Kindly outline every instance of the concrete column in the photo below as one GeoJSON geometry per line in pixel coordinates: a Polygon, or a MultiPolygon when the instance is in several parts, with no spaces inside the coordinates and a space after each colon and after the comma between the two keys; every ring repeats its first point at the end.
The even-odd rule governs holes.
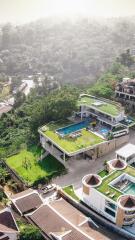
{"type": "Polygon", "coordinates": [[[63,158],[65,164],[65,153],[63,153],[63,158]]]}
{"type": "Polygon", "coordinates": [[[53,143],[52,146],[52,154],[53,152],[54,147],[53,149],[53,143]]]}

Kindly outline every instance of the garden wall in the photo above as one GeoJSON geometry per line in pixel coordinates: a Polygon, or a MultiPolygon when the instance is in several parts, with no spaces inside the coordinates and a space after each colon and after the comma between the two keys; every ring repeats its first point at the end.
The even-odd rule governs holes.
{"type": "Polygon", "coordinates": [[[94,149],[87,151],[87,155],[92,156],[92,159],[96,159],[105,155],[112,151],[113,151],[119,147],[120,147],[124,144],[128,143],[129,139],[129,135],[124,135],[126,136],[122,136],[118,138],[116,138],[112,140],[106,142],[99,145],[94,149]]]}

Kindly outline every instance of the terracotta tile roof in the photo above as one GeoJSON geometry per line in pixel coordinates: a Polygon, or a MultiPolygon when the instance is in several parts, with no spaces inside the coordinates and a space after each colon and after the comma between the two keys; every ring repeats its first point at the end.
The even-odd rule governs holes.
{"type": "Polygon", "coordinates": [[[0,239],[2,240],[9,240],[9,237],[7,236],[2,238],[0,239]]]}
{"type": "Polygon", "coordinates": [[[124,163],[122,161],[118,160],[114,160],[114,162],[112,164],[113,167],[116,168],[123,168],[124,167],[124,163]]]}
{"type": "Polygon", "coordinates": [[[88,224],[87,219],[84,215],[70,204],[64,200],[63,199],[52,202],[48,205],[44,205],[42,206],[33,213],[27,217],[30,219],[31,223],[32,222],[42,230],[40,231],[42,231],[49,236],[53,234],[58,237],[62,236],[62,240],[89,240],[93,237],[94,240],[107,240],[109,239],[88,224]],[[82,224],[81,226],[79,225],[82,224]]]}
{"type": "Polygon", "coordinates": [[[58,232],[62,234],[67,231],[71,230],[71,226],[58,215],[47,205],[44,205],[37,210],[31,215],[29,216],[30,220],[34,223],[44,232],[49,235],[51,231],[52,232],[58,232]]]}
{"type": "Polygon", "coordinates": [[[10,212],[6,210],[4,212],[3,210],[0,214],[0,232],[8,232],[12,233],[13,232],[17,232],[18,230],[16,226],[15,222],[12,216],[11,212],[10,212]]]}
{"type": "Polygon", "coordinates": [[[129,208],[135,207],[135,199],[131,198],[133,197],[128,196],[127,199],[126,199],[121,202],[124,207],[129,208]]]}
{"type": "Polygon", "coordinates": [[[15,199],[26,196],[28,194],[32,193],[33,191],[33,189],[30,189],[30,188],[26,190],[19,193],[15,194],[11,196],[11,199],[15,199]]]}
{"type": "Polygon", "coordinates": [[[84,223],[84,224],[80,226],[80,229],[86,234],[94,239],[97,239],[100,240],[98,239],[103,240],[108,240],[108,239],[105,235],[98,231],[97,230],[91,223],[88,222],[84,223]]]}
{"type": "Polygon", "coordinates": [[[73,207],[73,206],[63,199],[62,199],[55,201],[49,204],[56,210],[69,221],[76,226],[77,226],[86,220],[87,220],[87,219],[84,214],[83,215],[80,211],[73,207]]]}
{"type": "Polygon", "coordinates": [[[39,193],[34,193],[35,192],[31,193],[31,194],[18,199],[18,200],[15,201],[15,204],[17,207],[23,214],[30,211],[34,209],[36,209],[41,206],[42,202],[43,203],[41,199],[38,194],[39,193]]]}
{"type": "Polygon", "coordinates": [[[99,179],[95,176],[93,175],[88,179],[87,184],[90,185],[97,185],[99,183],[99,179]]]}
{"type": "MultiPolygon", "coordinates": [[[[89,240],[91,239],[80,232],[76,230],[72,230],[74,231],[70,231],[72,232],[68,234],[63,237],[62,236],[62,240],[89,240]]],[[[98,240],[101,238],[97,239],[98,240]]]]}

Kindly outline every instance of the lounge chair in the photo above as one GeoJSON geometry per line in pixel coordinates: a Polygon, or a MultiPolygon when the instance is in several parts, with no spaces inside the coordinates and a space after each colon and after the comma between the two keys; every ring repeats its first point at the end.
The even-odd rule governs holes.
{"type": "Polygon", "coordinates": [[[113,198],[114,197],[116,193],[113,193],[109,195],[111,196],[109,197],[113,198]]]}

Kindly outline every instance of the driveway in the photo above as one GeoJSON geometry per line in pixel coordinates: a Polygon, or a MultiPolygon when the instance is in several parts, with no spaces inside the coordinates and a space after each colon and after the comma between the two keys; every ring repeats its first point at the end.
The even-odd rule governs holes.
{"type": "MultiPolygon", "coordinates": [[[[74,187],[77,188],[81,187],[82,184],[81,181],[83,177],[84,176],[90,173],[95,173],[102,169],[104,166],[104,161],[106,160],[110,160],[114,158],[115,158],[115,151],[113,151],[108,154],[102,157],[95,160],[83,160],[85,159],[77,160],[69,160],[68,163],[68,174],[55,178],[53,182],[61,186],[65,186],[67,185],[74,184],[74,187]]],[[[130,133],[130,137],[129,142],[133,144],[135,144],[135,131],[131,130],[130,133]]]]}

